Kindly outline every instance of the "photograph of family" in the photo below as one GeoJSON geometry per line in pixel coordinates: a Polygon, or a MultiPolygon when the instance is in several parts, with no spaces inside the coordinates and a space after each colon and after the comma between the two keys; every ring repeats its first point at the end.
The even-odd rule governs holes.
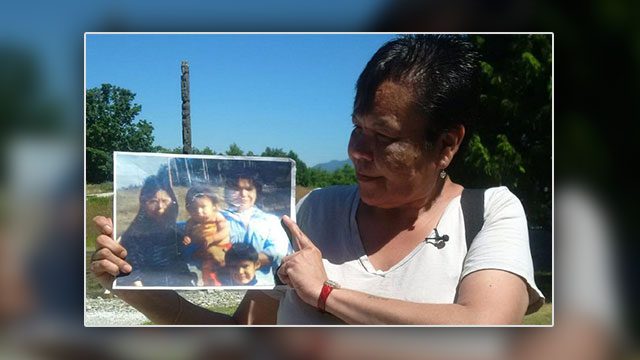
{"type": "Polygon", "coordinates": [[[169,288],[173,289],[234,288],[273,288],[276,284],[275,273],[284,256],[292,252],[292,246],[280,222],[282,215],[294,216],[295,163],[290,159],[132,153],[116,152],[114,156],[115,177],[114,188],[115,239],[127,250],[126,261],[132,265],[133,271],[116,277],[113,288],[144,289],[169,288]]]}

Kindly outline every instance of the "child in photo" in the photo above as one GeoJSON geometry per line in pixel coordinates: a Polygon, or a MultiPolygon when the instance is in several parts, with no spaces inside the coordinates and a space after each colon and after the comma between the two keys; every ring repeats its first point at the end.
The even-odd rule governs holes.
{"type": "Polygon", "coordinates": [[[213,242],[201,236],[201,232],[196,229],[203,226],[213,227],[217,229],[219,221],[225,221],[220,211],[221,201],[209,187],[202,185],[190,187],[187,193],[185,201],[187,210],[190,217],[186,223],[184,236],[182,240],[183,246],[187,248],[189,253],[201,261],[202,280],[204,286],[217,286],[221,285],[218,276],[218,270],[224,266],[224,253],[232,246],[229,238],[213,242]]]}
{"type": "Polygon", "coordinates": [[[260,263],[257,250],[251,245],[243,243],[236,243],[227,252],[225,256],[225,275],[223,278],[223,285],[232,286],[250,286],[257,285],[256,272],[260,267],[260,263]]]}

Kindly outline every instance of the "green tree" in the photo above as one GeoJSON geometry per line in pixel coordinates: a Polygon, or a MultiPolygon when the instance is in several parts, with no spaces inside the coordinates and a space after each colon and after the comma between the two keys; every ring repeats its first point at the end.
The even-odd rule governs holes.
{"type": "Polygon", "coordinates": [[[296,163],[296,183],[301,186],[309,186],[310,180],[309,178],[308,167],[305,162],[300,159],[297,153],[291,150],[287,153],[287,157],[293,159],[296,163]]]}
{"type": "MultiPolygon", "coordinates": [[[[151,151],[159,153],[178,154],[183,154],[183,148],[179,146],[174,148],[166,148],[162,146],[158,145],[153,147],[151,151]]],[[[216,152],[206,145],[202,150],[201,150],[196,147],[192,147],[192,154],[201,155],[216,155],[216,152]]]]}
{"type": "Polygon", "coordinates": [[[324,187],[332,185],[332,177],[330,173],[324,170],[317,168],[308,168],[308,174],[309,182],[306,186],[315,187],[324,187]]]}
{"type": "Polygon", "coordinates": [[[298,154],[291,150],[287,152],[280,148],[273,148],[267,147],[261,156],[266,157],[273,157],[290,158],[296,162],[296,184],[302,186],[310,186],[310,174],[307,167],[306,163],[299,158],[298,154]]]}
{"type": "Polygon", "coordinates": [[[523,202],[530,224],[551,227],[551,97],[552,85],[551,72],[552,68],[551,37],[547,35],[494,35],[487,37],[475,35],[470,38],[477,46],[481,54],[480,106],[477,121],[468,128],[467,137],[468,145],[458,154],[456,163],[449,170],[454,178],[469,187],[508,186],[523,202]]]}
{"type": "Polygon", "coordinates": [[[192,154],[203,155],[215,155],[216,153],[210,147],[206,146],[201,150],[195,147],[192,147],[192,151],[191,152],[192,154]]]}
{"type": "Polygon", "coordinates": [[[244,155],[244,152],[236,143],[232,143],[229,147],[229,148],[225,153],[226,155],[235,156],[240,156],[244,155]]]}
{"type": "Polygon", "coordinates": [[[279,157],[284,158],[288,157],[288,155],[283,149],[279,148],[273,148],[267,147],[266,146],[265,151],[262,152],[261,156],[264,157],[279,157]]]}
{"type": "Polygon", "coordinates": [[[138,152],[153,151],[153,126],[146,120],[135,120],[141,110],[141,105],[133,103],[136,94],[127,89],[122,88],[109,84],[103,84],[99,87],[88,89],[86,96],[86,127],[87,181],[93,183],[106,181],[111,179],[113,175],[112,156],[113,151],[131,151],[138,152]]]}
{"type": "Polygon", "coordinates": [[[333,172],[331,181],[333,185],[344,185],[355,184],[357,181],[356,177],[355,170],[351,165],[345,163],[342,168],[338,169],[333,172]]]}

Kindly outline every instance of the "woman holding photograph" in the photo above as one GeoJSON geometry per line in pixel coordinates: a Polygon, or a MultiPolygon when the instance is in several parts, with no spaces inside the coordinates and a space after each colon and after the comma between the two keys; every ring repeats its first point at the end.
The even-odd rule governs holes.
{"type": "MultiPolygon", "coordinates": [[[[505,187],[486,189],[481,205],[483,225],[468,248],[461,199],[463,187],[450,179],[446,171],[458,151],[465,134],[465,123],[472,118],[478,95],[476,90],[477,54],[464,36],[418,35],[401,37],[386,44],[376,52],[358,79],[352,119],[353,124],[348,151],[356,170],[358,186],[332,187],[314,191],[298,204],[298,226],[285,216],[284,221],[291,231],[298,251],[284,258],[277,274],[289,287],[284,293],[249,291],[233,316],[213,313],[189,303],[174,292],[147,294],[120,291],[119,296],[140,310],[156,323],[299,324],[520,324],[526,312],[536,311],[544,300],[533,279],[533,267],[529,248],[526,217],[518,199],[505,187]]],[[[119,245],[106,236],[99,243],[111,261],[93,266],[94,274],[103,276],[127,269],[119,245]]],[[[99,217],[94,220],[106,235],[110,234],[109,219],[99,217]]]]}

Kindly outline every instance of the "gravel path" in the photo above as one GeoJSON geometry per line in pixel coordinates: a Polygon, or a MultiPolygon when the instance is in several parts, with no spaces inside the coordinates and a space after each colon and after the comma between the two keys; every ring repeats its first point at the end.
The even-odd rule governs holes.
{"type": "MultiPolygon", "coordinates": [[[[116,297],[108,297],[86,298],[85,326],[129,326],[142,325],[149,320],[142,314],[121,300],[116,297]]],[[[193,303],[207,308],[233,306],[237,306],[244,296],[245,290],[209,291],[179,291],[180,295],[193,303]]]]}

